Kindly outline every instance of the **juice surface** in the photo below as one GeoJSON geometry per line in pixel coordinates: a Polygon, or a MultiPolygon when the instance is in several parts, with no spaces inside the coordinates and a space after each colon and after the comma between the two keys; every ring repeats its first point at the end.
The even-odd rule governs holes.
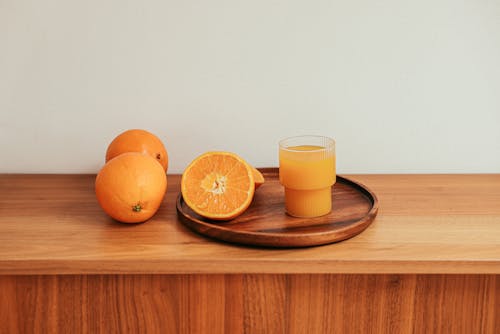
{"type": "Polygon", "coordinates": [[[305,145],[289,147],[284,150],[280,150],[279,156],[280,162],[280,169],[279,173],[280,181],[285,187],[293,189],[301,189],[305,190],[325,188],[333,185],[336,180],[336,167],[335,154],[330,150],[326,150],[323,146],[305,145]]]}

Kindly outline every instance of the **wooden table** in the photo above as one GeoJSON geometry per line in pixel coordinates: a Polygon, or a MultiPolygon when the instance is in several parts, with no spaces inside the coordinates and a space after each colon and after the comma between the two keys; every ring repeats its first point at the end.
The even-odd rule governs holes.
{"type": "Polygon", "coordinates": [[[93,192],[94,175],[0,175],[0,333],[28,332],[95,333],[130,332],[139,333],[346,333],[500,333],[500,175],[349,175],[371,188],[378,196],[380,203],[378,216],[370,227],[358,236],[337,244],[303,249],[267,249],[238,246],[211,240],[193,233],[176,220],[175,201],[179,188],[179,175],[168,175],[168,192],[160,210],[152,220],[139,225],[126,225],[112,221],[99,208],[93,192]]]}

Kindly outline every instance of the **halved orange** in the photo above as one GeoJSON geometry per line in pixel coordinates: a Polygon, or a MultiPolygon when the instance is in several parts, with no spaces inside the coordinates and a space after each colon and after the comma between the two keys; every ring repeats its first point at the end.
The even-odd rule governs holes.
{"type": "Polygon", "coordinates": [[[191,162],[182,175],[181,184],[181,189],[182,195],[187,205],[198,214],[203,217],[215,220],[229,220],[234,218],[243,213],[249,206],[253,198],[255,189],[254,176],[251,166],[243,159],[234,153],[226,152],[208,152],[201,155],[191,162]]]}
{"type": "Polygon", "coordinates": [[[256,189],[260,187],[265,181],[265,179],[263,175],[259,170],[254,167],[252,167],[252,171],[253,171],[255,187],[256,189]]]}

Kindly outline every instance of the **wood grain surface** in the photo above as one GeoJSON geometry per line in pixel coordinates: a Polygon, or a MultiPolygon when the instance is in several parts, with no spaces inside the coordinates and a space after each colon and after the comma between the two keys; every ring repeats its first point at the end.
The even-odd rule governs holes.
{"type": "Polygon", "coordinates": [[[263,249],[221,243],[194,233],[178,221],[175,204],[179,189],[180,176],[168,175],[168,192],[158,213],[147,223],[132,225],[118,223],[106,216],[98,206],[94,193],[94,175],[0,175],[0,274],[139,274],[164,273],[177,274],[204,273],[208,274],[229,273],[410,273],[500,274],[500,174],[488,175],[350,175],[349,177],[366,185],[376,193],[380,203],[378,215],[370,226],[362,233],[348,240],[324,246],[296,249],[263,249]]]}
{"type": "Polygon", "coordinates": [[[0,333],[232,333],[415,333],[499,333],[499,325],[500,281],[500,275],[311,275],[304,274],[292,275],[276,274],[272,275],[84,275],[0,276],[0,333]]]}
{"type": "Polygon", "coordinates": [[[337,181],[332,190],[332,211],[328,214],[320,217],[310,218],[302,218],[292,217],[286,214],[284,208],[284,190],[279,181],[278,168],[269,168],[262,171],[266,181],[256,192],[251,205],[243,214],[229,221],[215,221],[203,218],[194,212],[185,202],[180,193],[177,199],[176,207],[181,222],[196,232],[218,240],[254,246],[281,247],[299,247],[323,245],[348,239],[364,231],[372,222],[378,212],[378,201],[376,195],[363,185],[337,175],[337,181]]]}

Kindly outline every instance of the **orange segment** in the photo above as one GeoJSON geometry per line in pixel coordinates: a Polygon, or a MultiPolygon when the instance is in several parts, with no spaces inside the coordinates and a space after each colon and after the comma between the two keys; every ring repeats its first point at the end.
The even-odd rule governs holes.
{"type": "Polygon", "coordinates": [[[234,218],[244,212],[249,206],[253,198],[255,188],[254,177],[252,169],[242,158],[233,153],[227,152],[207,152],[193,160],[183,173],[181,181],[181,189],[182,195],[187,205],[198,214],[209,219],[220,220],[228,220],[234,218]]]}
{"type": "Polygon", "coordinates": [[[255,187],[256,189],[262,185],[265,181],[265,179],[262,173],[254,167],[252,167],[253,176],[254,176],[255,187]]]}

